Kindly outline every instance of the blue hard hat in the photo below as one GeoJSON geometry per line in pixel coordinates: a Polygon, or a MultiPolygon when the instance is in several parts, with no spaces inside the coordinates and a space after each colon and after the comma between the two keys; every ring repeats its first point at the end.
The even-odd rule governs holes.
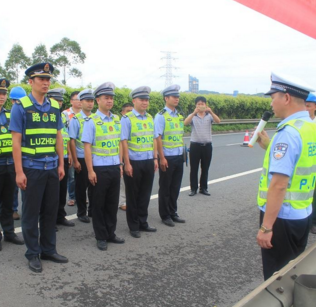
{"type": "Polygon", "coordinates": [[[306,99],[306,102],[312,102],[316,103],[316,96],[314,94],[310,93],[306,99]]]}
{"type": "Polygon", "coordinates": [[[10,92],[9,98],[14,99],[19,99],[26,96],[27,95],[25,91],[22,87],[18,86],[13,88],[12,88],[10,92]]]}

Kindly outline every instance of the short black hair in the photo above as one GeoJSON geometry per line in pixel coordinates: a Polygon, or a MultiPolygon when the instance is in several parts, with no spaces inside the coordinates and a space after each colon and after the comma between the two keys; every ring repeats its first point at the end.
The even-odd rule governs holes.
{"type": "Polygon", "coordinates": [[[75,91],[71,93],[70,98],[71,99],[76,95],[77,95],[81,92],[79,91],[75,91]]]}
{"type": "Polygon", "coordinates": [[[122,108],[122,110],[128,107],[134,107],[132,103],[127,103],[123,104],[121,108],[122,108]]]}
{"type": "Polygon", "coordinates": [[[196,104],[200,101],[204,102],[205,104],[206,102],[206,98],[202,96],[198,96],[197,98],[196,96],[195,103],[196,104]]]}

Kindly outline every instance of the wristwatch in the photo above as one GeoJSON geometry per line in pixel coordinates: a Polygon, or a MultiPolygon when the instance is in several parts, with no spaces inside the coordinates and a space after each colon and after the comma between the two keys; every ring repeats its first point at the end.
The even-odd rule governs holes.
{"type": "Polygon", "coordinates": [[[269,229],[262,225],[261,224],[260,231],[264,233],[268,233],[273,231],[273,229],[269,229]]]}
{"type": "Polygon", "coordinates": [[[121,162],[120,165],[123,166],[125,165],[124,162],[121,162]]]}

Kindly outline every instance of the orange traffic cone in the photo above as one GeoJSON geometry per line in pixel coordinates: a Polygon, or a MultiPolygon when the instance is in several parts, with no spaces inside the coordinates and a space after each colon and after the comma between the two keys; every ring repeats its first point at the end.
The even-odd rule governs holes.
{"type": "Polygon", "coordinates": [[[249,139],[249,135],[248,130],[246,130],[243,143],[242,146],[248,146],[250,140],[249,139]]]}

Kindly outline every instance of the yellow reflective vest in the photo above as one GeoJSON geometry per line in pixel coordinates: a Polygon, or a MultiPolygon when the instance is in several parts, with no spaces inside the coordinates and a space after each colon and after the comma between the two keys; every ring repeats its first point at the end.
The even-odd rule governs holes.
{"type": "Polygon", "coordinates": [[[90,120],[88,119],[94,115],[92,114],[87,117],[83,118],[82,114],[81,113],[77,113],[72,119],[78,120],[79,126],[80,127],[79,130],[78,137],[75,141],[76,147],[80,149],[84,149],[84,146],[82,142],[81,141],[83,130],[84,122],[88,120],[90,120]]]}
{"type": "Polygon", "coordinates": [[[68,143],[70,140],[70,138],[68,132],[67,125],[67,121],[66,117],[62,112],[61,114],[61,118],[64,126],[61,132],[63,139],[63,152],[65,157],[68,153],[68,143]]]}
{"type": "Polygon", "coordinates": [[[12,135],[10,131],[8,129],[10,121],[10,114],[9,112],[5,110],[4,112],[6,117],[6,124],[0,126],[0,158],[9,157],[13,156],[12,155],[12,135]]]}
{"type": "Polygon", "coordinates": [[[164,147],[172,149],[173,148],[182,147],[183,145],[183,140],[184,126],[183,122],[184,120],[182,115],[180,115],[179,113],[177,117],[173,117],[165,110],[164,109],[163,115],[165,119],[165,123],[164,136],[162,140],[162,144],[164,147]]]}
{"type": "MultiPolygon", "coordinates": [[[[296,129],[300,134],[302,141],[302,151],[294,170],[291,180],[290,186],[287,188],[283,203],[287,203],[296,209],[306,209],[312,202],[316,176],[316,124],[302,120],[296,119],[288,122],[278,128],[279,131],[288,125],[296,129]]],[[[266,151],[263,165],[263,169],[260,181],[257,199],[259,206],[264,206],[267,201],[267,193],[269,186],[268,175],[270,160],[270,155],[271,145],[276,134],[275,134],[270,143],[266,151]]]]}
{"type": "Polygon", "coordinates": [[[96,115],[91,117],[94,123],[96,130],[95,141],[95,145],[93,145],[91,150],[93,154],[100,156],[114,156],[119,154],[119,147],[121,131],[121,124],[118,116],[113,114],[113,120],[110,122],[103,122],[100,116],[96,115]]]}
{"type": "Polygon", "coordinates": [[[146,120],[141,120],[132,112],[130,112],[125,115],[131,120],[131,140],[128,140],[128,147],[130,150],[143,152],[148,151],[153,151],[154,129],[154,125],[152,116],[148,113],[146,113],[146,120]]]}

